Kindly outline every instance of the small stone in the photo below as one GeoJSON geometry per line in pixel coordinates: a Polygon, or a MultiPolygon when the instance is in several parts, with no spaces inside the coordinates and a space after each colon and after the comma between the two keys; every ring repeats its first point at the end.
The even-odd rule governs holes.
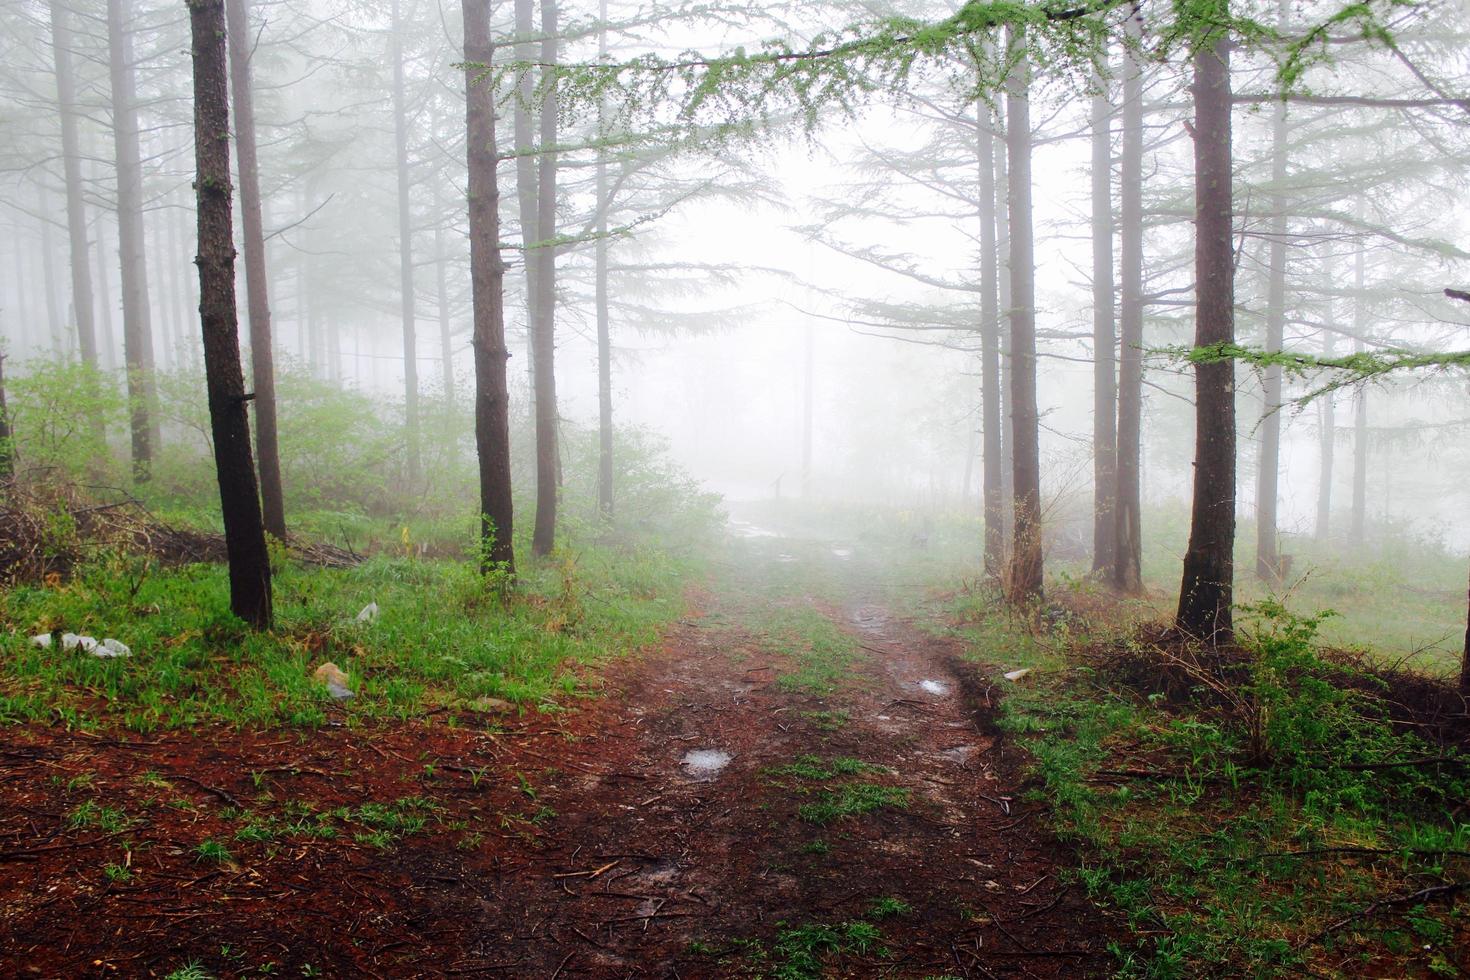
{"type": "Polygon", "coordinates": [[[315,681],[325,684],[331,696],[340,701],[344,701],[356,696],[348,685],[349,677],[338,666],[331,662],[326,662],[319,666],[312,675],[315,681]]]}
{"type": "Polygon", "coordinates": [[[37,648],[48,649],[53,645],[53,636],[49,633],[42,633],[30,637],[29,643],[37,648]]]}
{"type": "Polygon", "coordinates": [[[1008,672],[1003,675],[1004,679],[1014,682],[1019,681],[1032,671],[1030,668],[1023,668],[1008,672]]]}
{"type": "Polygon", "coordinates": [[[103,639],[98,647],[91,651],[92,655],[101,658],[131,657],[131,650],[127,645],[113,638],[109,637],[103,639]]]}
{"type": "Polygon", "coordinates": [[[65,651],[71,651],[80,647],[84,652],[90,653],[98,646],[98,641],[90,635],[83,635],[67,632],[62,635],[62,646],[65,651]]]}
{"type": "Polygon", "coordinates": [[[379,614],[379,605],[374,601],[364,606],[361,611],[357,614],[356,619],[358,623],[370,623],[375,622],[379,614]]]}
{"type": "Polygon", "coordinates": [[[490,713],[503,713],[513,711],[515,706],[507,701],[496,697],[483,696],[470,703],[471,709],[481,712],[490,713]]]}

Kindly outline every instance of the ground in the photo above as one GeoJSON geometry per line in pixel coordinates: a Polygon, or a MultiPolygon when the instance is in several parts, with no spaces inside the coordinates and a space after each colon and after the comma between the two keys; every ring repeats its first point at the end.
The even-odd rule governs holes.
{"type": "Polygon", "coordinates": [[[10,730],[0,760],[0,972],[7,976],[664,976],[1085,976],[1109,973],[1109,926],[1067,876],[1077,859],[1050,834],[1045,804],[1029,797],[1020,754],[993,724],[1005,663],[976,664],[951,640],[922,630],[879,592],[837,575],[820,587],[786,569],[797,557],[771,546],[750,551],[757,561],[690,594],[690,610],[656,647],[587,678],[602,690],[553,712],[302,729],[202,728],[147,737],[98,736],[35,723],[10,730]]]}

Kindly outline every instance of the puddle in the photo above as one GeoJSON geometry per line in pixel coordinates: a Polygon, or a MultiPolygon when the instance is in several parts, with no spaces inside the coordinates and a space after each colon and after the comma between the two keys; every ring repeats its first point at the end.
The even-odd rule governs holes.
{"type": "Polygon", "coordinates": [[[972,745],[961,745],[939,752],[938,756],[963,767],[977,751],[977,747],[972,745]]]}
{"type": "Polygon", "coordinates": [[[712,779],[728,766],[732,758],[731,754],[717,749],[702,749],[689,752],[683,758],[681,763],[689,775],[697,778],[712,779]]]}
{"type": "Polygon", "coordinates": [[[948,687],[940,682],[933,680],[926,679],[919,682],[919,687],[926,692],[935,695],[941,696],[948,694],[948,687]]]}
{"type": "Polygon", "coordinates": [[[736,520],[729,520],[728,525],[730,533],[737,537],[750,539],[763,538],[777,538],[782,536],[778,533],[744,521],[736,520]]]}

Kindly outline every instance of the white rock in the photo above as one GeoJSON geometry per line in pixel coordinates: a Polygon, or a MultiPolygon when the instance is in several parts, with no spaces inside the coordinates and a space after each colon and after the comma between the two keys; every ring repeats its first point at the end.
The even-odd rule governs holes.
{"type": "Polygon", "coordinates": [[[90,635],[80,635],[68,632],[63,634],[62,639],[63,650],[71,651],[80,647],[84,652],[91,653],[98,647],[98,641],[90,635]]]}
{"type": "Polygon", "coordinates": [[[30,644],[36,647],[45,649],[50,648],[53,644],[53,636],[49,633],[42,633],[30,637],[30,644]]]}
{"type": "Polygon", "coordinates": [[[374,622],[378,618],[379,610],[378,604],[374,601],[368,603],[357,615],[356,620],[361,623],[369,623],[374,622]]]}
{"type": "Polygon", "coordinates": [[[1005,679],[1013,682],[1018,681],[1031,672],[1031,668],[1023,668],[1008,672],[1003,675],[1005,679]]]}
{"type": "Polygon", "coordinates": [[[104,658],[127,657],[131,656],[131,650],[127,645],[113,638],[103,638],[99,647],[91,652],[95,656],[104,658]]]}

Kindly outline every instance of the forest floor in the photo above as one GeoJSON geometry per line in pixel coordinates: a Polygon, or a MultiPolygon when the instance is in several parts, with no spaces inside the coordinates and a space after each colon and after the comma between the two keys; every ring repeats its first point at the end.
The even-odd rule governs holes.
{"type": "Polygon", "coordinates": [[[1022,754],[996,729],[992,688],[1005,664],[983,667],[963,658],[959,641],[928,633],[840,568],[850,552],[824,544],[793,556],[780,541],[756,541],[739,551],[739,568],[718,574],[656,648],[601,670],[602,694],[561,712],[452,724],[443,718],[314,729],[207,727],[136,738],[25,724],[8,732],[0,761],[0,972],[7,976],[777,976],[1088,976],[1110,972],[1110,926],[1065,873],[1077,859],[1051,835],[1047,804],[1023,797],[1022,754]],[[819,552],[838,573],[813,576],[792,571],[819,552]]]}

